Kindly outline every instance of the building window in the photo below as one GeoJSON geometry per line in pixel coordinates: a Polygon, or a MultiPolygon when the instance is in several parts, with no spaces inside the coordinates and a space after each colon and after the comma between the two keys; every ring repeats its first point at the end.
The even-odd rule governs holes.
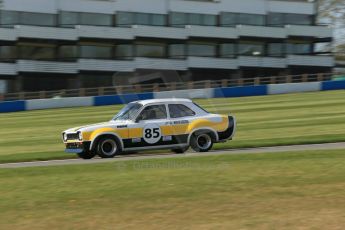
{"type": "Polygon", "coordinates": [[[129,44],[120,44],[116,46],[116,58],[121,59],[132,59],[134,55],[133,54],[133,45],[129,44]]]}
{"type": "Polygon", "coordinates": [[[112,26],[112,15],[107,14],[91,13],[80,13],[80,25],[85,25],[104,26],[112,26]]]}
{"type": "Polygon", "coordinates": [[[237,14],[233,13],[226,12],[222,12],[220,16],[220,22],[221,26],[235,26],[237,22],[236,17],[237,14]]]}
{"type": "Polygon", "coordinates": [[[313,23],[313,16],[311,15],[298,14],[280,13],[269,13],[267,19],[268,20],[267,24],[270,26],[282,26],[290,24],[293,25],[312,25],[313,23]]]}
{"type": "Polygon", "coordinates": [[[312,44],[308,43],[300,42],[289,42],[287,45],[287,54],[311,54],[312,52],[312,44]]]}
{"type": "Polygon", "coordinates": [[[267,25],[270,26],[283,26],[285,24],[284,21],[284,14],[280,13],[269,13],[267,17],[267,25]]]}
{"type": "Polygon", "coordinates": [[[265,17],[264,15],[254,14],[246,14],[240,13],[238,16],[238,23],[236,24],[247,25],[259,25],[257,26],[265,25],[265,17]]]}
{"type": "Polygon", "coordinates": [[[300,25],[312,25],[312,17],[311,15],[295,14],[286,14],[285,17],[285,24],[300,25]]]}
{"type": "Polygon", "coordinates": [[[48,60],[55,59],[56,57],[56,49],[55,45],[50,44],[24,43],[19,43],[18,46],[19,54],[19,58],[22,59],[44,60],[48,60]]]}
{"type": "Polygon", "coordinates": [[[82,88],[88,88],[103,87],[112,86],[113,81],[112,74],[98,74],[94,75],[90,74],[85,74],[80,76],[82,88]]]}
{"type": "Polygon", "coordinates": [[[17,53],[16,55],[17,51],[16,46],[0,46],[0,61],[8,61],[15,60],[17,57],[17,53]]]}
{"type": "Polygon", "coordinates": [[[112,58],[113,50],[113,46],[108,45],[110,46],[91,44],[81,44],[80,47],[80,57],[83,58],[105,59],[109,59],[112,58]]]}
{"type": "Polygon", "coordinates": [[[172,58],[185,58],[186,54],[185,53],[185,45],[183,44],[170,44],[169,47],[169,57],[172,58]]]}
{"type": "Polygon", "coordinates": [[[56,15],[51,14],[39,13],[20,12],[20,24],[25,25],[29,25],[48,26],[55,26],[56,24],[56,15]]]}
{"type": "Polygon", "coordinates": [[[116,22],[118,26],[128,26],[133,25],[134,22],[132,13],[128,12],[118,12],[116,15],[116,22]]]}
{"type": "Polygon", "coordinates": [[[151,15],[152,19],[150,20],[152,20],[151,24],[155,26],[165,26],[166,24],[166,16],[162,14],[153,14],[151,15]]]}
{"type": "Polygon", "coordinates": [[[62,11],[59,15],[59,24],[63,27],[73,27],[76,25],[84,25],[103,26],[112,26],[113,24],[113,16],[109,14],[91,13],[85,13],[71,12],[62,11]]]}
{"type": "Polygon", "coordinates": [[[263,56],[264,54],[264,43],[260,42],[250,42],[242,41],[244,42],[240,42],[238,48],[238,53],[239,55],[254,56],[263,56]]]}
{"type": "Polygon", "coordinates": [[[19,24],[19,16],[18,12],[14,11],[0,11],[0,25],[3,27],[12,27],[17,24],[19,24]]]}
{"type": "Polygon", "coordinates": [[[59,14],[59,25],[63,27],[74,27],[74,26],[79,24],[79,17],[78,13],[74,12],[69,12],[61,11],[59,14]]]}
{"type": "Polygon", "coordinates": [[[227,58],[234,58],[236,55],[235,44],[231,43],[225,43],[220,45],[220,57],[227,58]]]}
{"type": "Polygon", "coordinates": [[[77,50],[77,46],[73,45],[63,45],[59,47],[59,58],[64,59],[62,60],[67,59],[65,60],[77,58],[78,55],[77,50]]]}
{"type": "Polygon", "coordinates": [[[166,50],[165,45],[160,43],[156,43],[142,42],[143,43],[138,43],[136,46],[136,56],[141,57],[165,57],[166,55],[166,50]]]}
{"type": "Polygon", "coordinates": [[[187,13],[171,12],[170,15],[170,25],[180,27],[178,26],[193,25],[213,26],[217,25],[217,16],[215,15],[203,14],[187,13]]]}
{"type": "Polygon", "coordinates": [[[221,26],[226,26],[245,25],[259,25],[257,26],[265,25],[265,15],[254,14],[234,13],[226,12],[222,12],[220,16],[220,22],[221,26]]]}
{"type": "Polygon", "coordinates": [[[268,56],[276,57],[280,57],[284,55],[284,43],[269,43],[268,46],[268,52],[267,50],[268,56]]]}
{"type": "Polygon", "coordinates": [[[191,56],[212,57],[216,56],[216,44],[212,43],[196,42],[192,42],[188,44],[188,55],[191,56]]]}
{"type": "Polygon", "coordinates": [[[177,27],[184,27],[187,23],[188,19],[187,21],[187,15],[185,13],[175,12],[171,12],[170,15],[170,20],[169,18],[170,24],[171,25],[177,27]]]}
{"type": "Polygon", "coordinates": [[[10,11],[1,11],[0,14],[0,22],[1,26],[6,27],[12,27],[15,25],[28,25],[47,26],[55,26],[56,24],[55,15],[53,14],[37,13],[24,12],[10,11]]]}
{"type": "Polygon", "coordinates": [[[162,14],[139,13],[129,12],[118,12],[116,18],[117,16],[117,25],[119,26],[123,26],[127,27],[133,25],[145,25],[162,26],[166,25],[165,18],[166,16],[162,14]]]}
{"type": "Polygon", "coordinates": [[[137,13],[135,14],[136,16],[135,24],[142,25],[149,25],[151,24],[150,19],[150,15],[145,13],[137,13]]]}

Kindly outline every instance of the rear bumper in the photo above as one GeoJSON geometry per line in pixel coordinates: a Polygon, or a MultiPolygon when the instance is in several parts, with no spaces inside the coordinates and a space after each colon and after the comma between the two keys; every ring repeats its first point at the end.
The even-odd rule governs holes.
{"type": "Polygon", "coordinates": [[[73,142],[65,143],[65,152],[68,153],[81,153],[89,150],[91,142],[90,141],[86,141],[84,142],[73,142]]]}
{"type": "Polygon", "coordinates": [[[218,132],[218,136],[219,142],[223,142],[229,140],[231,140],[235,134],[236,128],[236,120],[234,116],[228,116],[228,127],[225,131],[221,132],[218,132]]]}

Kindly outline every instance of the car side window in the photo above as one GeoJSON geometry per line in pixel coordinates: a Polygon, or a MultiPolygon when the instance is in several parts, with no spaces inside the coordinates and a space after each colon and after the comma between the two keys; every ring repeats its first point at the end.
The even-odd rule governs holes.
{"type": "Polygon", "coordinates": [[[195,112],[186,106],[182,104],[170,104],[168,105],[169,109],[170,117],[173,118],[177,118],[189,116],[194,116],[195,114],[195,112]]]}
{"type": "Polygon", "coordinates": [[[167,113],[165,105],[151,105],[153,106],[148,106],[144,108],[140,115],[139,115],[137,119],[138,121],[143,120],[147,120],[162,119],[166,119],[167,117],[167,113]]]}

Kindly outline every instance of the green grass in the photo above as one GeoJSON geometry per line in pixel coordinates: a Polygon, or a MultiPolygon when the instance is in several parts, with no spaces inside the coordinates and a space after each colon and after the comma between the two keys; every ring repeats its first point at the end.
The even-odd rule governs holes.
{"type": "Polygon", "coordinates": [[[0,209],[0,229],[163,229],[334,229],[338,229],[345,225],[345,183],[344,150],[334,150],[330,151],[314,151],[260,154],[222,155],[134,161],[105,163],[89,165],[79,165],[10,169],[0,169],[0,192],[1,196],[0,209]]]}
{"type": "MultiPolygon", "coordinates": [[[[215,148],[231,148],[315,143],[345,141],[345,90],[335,91],[308,93],[251,97],[224,99],[198,100],[201,105],[211,112],[220,113],[232,113],[237,117],[238,127],[235,139],[230,142],[215,145],[215,148]]],[[[0,114],[0,162],[26,161],[68,158],[76,156],[63,153],[64,146],[61,142],[60,132],[71,127],[110,120],[113,116],[122,106],[106,106],[100,107],[70,108],[0,114]]]]}

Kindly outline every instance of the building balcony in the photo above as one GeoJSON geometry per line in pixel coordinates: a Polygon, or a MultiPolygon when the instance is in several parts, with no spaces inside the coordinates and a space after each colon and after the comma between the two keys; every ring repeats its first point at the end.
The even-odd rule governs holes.
{"type": "Polygon", "coordinates": [[[15,63],[0,63],[0,75],[17,75],[17,67],[15,63]]]}
{"type": "Polygon", "coordinates": [[[16,31],[14,29],[8,28],[0,28],[0,40],[5,41],[15,41],[17,40],[16,31]]]}
{"type": "Polygon", "coordinates": [[[244,67],[256,67],[275,68],[286,68],[286,58],[269,57],[247,56],[239,56],[238,60],[239,64],[239,66],[244,67]]]}
{"type": "Polygon", "coordinates": [[[329,38],[331,39],[333,35],[333,31],[331,27],[327,26],[313,26],[295,25],[286,25],[285,27],[287,31],[287,35],[290,36],[312,37],[319,38],[329,38]]]}
{"type": "Polygon", "coordinates": [[[150,69],[169,70],[187,70],[188,68],[186,61],[187,60],[169,59],[150,58],[146,58],[138,57],[139,58],[135,58],[135,65],[136,69],[150,69]]]}
{"type": "Polygon", "coordinates": [[[72,29],[53,27],[28,26],[21,25],[17,25],[14,29],[18,38],[37,38],[41,39],[62,40],[70,40],[72,41],[77,40],[77,35],[76,30],[72,29]]]}
{"type": "Polygon", "coordinates": [[[77,30],[78,37],[89,38],[110,39],[115,39],[132,40],[134,39],[133,30],[132,28],[110,27],[96,26],[88,26],[84,25],[82,26],[76,26],[76,32],[77,30]]]}
{"type": "Polygon", "coordinates": [[[109,60],[89,59],[79,59],[78,62],[78,69],[82,71],[108,71],[115,72],[119,71],[124,72],[131,72],[135,70],[135,65],[134,61],[130,60],[109,60]]]}
{"type": "Polygon", "coordinates": [[[188,67],[191,68],[202,68],[221,69],[238,69],[238,60],[236,59],[219,58],[209,57],[188,57],[188,67]]]}
{"type": "Polygon", "coordinates": [[[288,65],[301,66],[313,66],[330,67],[334,67],[335,64],[333,56],[324,56],[318,55],[320,56],[312,55],[288,55],[287,58],[287,63],[288,65]]]}
{"type": "Polygon", "coordinates": [[[277,27],[257,26],[241,25],[239,25],[235,28],[237,28],[239,36],[248,37],[265,37],[283,39],[287,37],[287,33],[285,28],[277,27]]]}
{"type": "Polygon", "coordinates": [[[29,72],[50,73],[55,73],[70,74],[74,74],[78,73],[77,64],[73,62],[48,61],[25,60],[18,60],[17,63],[17,68],[18,72],[29,72]]]}
{"type": "Polygon", "coordinates": [[[230,27],[226,27],[206,26],[200,26],[192,25],[190,26],[186,26],[186,29],[189,37],[196,37],[215,38],[235,39],[239,38],[238,37],[238,31],[236,28],[230,27]]]}
{"type": "Polygon", "coordinates": [[[153,26],[145,26],[140,25],[136,26],[133,26],[133,33],[135,37],[151,37],[156,38],[175,39],[187,39],[188,35],[186,29],[182,28],[171,27],[153,26]]]}

